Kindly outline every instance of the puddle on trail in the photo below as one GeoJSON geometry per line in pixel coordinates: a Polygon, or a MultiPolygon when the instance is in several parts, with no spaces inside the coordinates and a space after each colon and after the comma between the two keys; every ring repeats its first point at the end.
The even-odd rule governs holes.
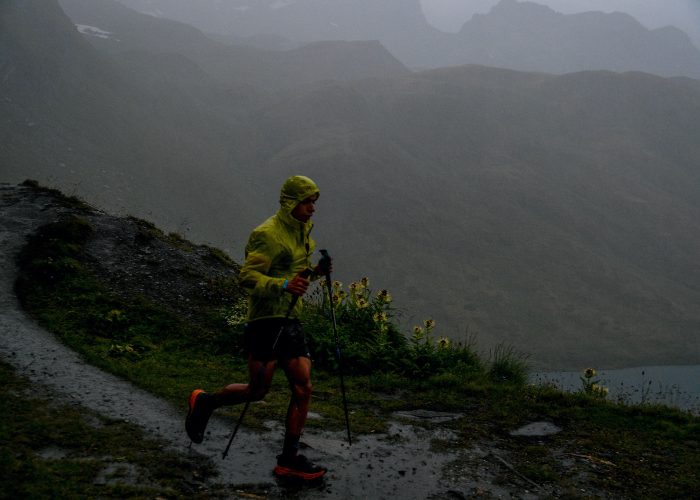
{"type": "MultiPolygon", "coordinates": [[[[266,497],[271,498],[295,496],[307,499],[327,499],[370,498],[374,499],[395,498],[425,498],[447,491],[441,477],[443,468],[457,456],[451,453],[438,453],[430,450],[431,442],[436,436],[436,432],[394,422],[390,424],[389,432],[381,435],[353,436],[353,445],[349,447],[344,433],[309,430],[302,439],[303,453],[312,460],[328,468],[328,472],[323,481],[313,484],[305,485],[275,480],[270,472],[274,462],[268,463],[270,484],[258,484],[257,491],[262,488],[266,497]]],[[[275,430],[270,434],[281,435],[281,425],[269,423],[275,430]]],[[[260,443],[265,442],[269,436],[259,435],[260,443]]],[[[227,475],[224,468],[223,475],[227,475]]]]}
{"type": "MultiPolygon", "coordinates": [[[[232,485],[237,494],[245,497],[274,499],[291,498],[315,500],[326,499],[370,499],[375,500],[405,498],[437,499],[454,498],[514,498],[526,500],[539,498],[552,492],[547,488],[543,488],[514,473],[509,452],[498,442],[475,442],[463,449],[441,448],[439,442],[453,442],[457,437],[455,431],[446,426],[433,424],[428,429],[412,425],[415,415],[395,414],[387,434],[353,436],[353,446],[348,446],[345,432],[326,432],[310,429],[302,439],[303,453],[313,461],[329,469],[323,481],[307,484],[276,480],[272,474],[275,456],[281,445],[283,430],[281,422],[265,422],[266,432],[256,433],[241,429],[239,436],[243,438],[238,446],[234,445],[227,460],[222,461],[220,448],[214,456],[206,454],[218,467],[220,474],[218,481],[232,485]]],[[[421,413],[419,419],[441,418],[446,415],[421,413]]],[[[211,437],[221,449],[224,436],[211,437]]]]}

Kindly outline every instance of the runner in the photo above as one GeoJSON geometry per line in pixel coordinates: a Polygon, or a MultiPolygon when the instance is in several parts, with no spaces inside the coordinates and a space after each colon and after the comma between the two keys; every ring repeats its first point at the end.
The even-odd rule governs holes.
{"type": "Polygon", "coordinates": [[[279,211],[256,228],[250,236],[245,252],[245,261],[240,274],[241,283],[249,292],[247,322],[244,333],[246,349],[248,353],[249,379],[248,384],[230,384],[212,395],[198,388],[191,393],[185,429],[193,443],[202,443],[208,419],[216,408],[262,399],[269,390],[274,372],[278,364],[284,371],[290,383],[291,397],[286,418],[286,430],[282,452],[278,457],[274,473],[279,476],[288,476],[311,480],[325,475],[326,468],[315,465],[297,451],[306,420],[312,391],[311,376],[311,360],[304,332],[298,319],[302,308],[300,297],[304,295],[311,281],[320,278],[331,271],[330,259],[323,259],[312,270],[310,258],[314,251],[315,245],[309,234],[313,225],[310,220],[315,211],[315,204],[319,197],[318,187],[310,178],[302,176],[294,176],[287,179],[281,190],[279,211]]]}

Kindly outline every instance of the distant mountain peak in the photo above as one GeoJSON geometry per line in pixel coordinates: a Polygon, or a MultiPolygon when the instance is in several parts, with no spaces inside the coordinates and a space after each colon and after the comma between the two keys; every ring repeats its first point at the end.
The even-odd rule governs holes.
{"type": "Polygon", "coordinates": [[[608,13],[593,11],[574,14],[562,14],[546,6],[528,1],[502,0],[486,14],[476,15],[465,23],[457,35],[459,42],[453,43],[449,64],[480,64],[526,71],[541,71],[559,74],[584,70],[639,71],[665,76],[687,76],[700,79],[700,51],[692,43],[689,37],[676,28],[649,30],[633,17],[621,12],[608,13]]]}

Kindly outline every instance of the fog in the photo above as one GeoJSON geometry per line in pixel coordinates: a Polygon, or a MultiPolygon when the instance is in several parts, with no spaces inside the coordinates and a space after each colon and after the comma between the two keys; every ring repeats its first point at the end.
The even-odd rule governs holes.
{"type": "MultiPolygon", "coordinates": [[[[568,14],[594,10],[606,12],[620,11],[631,15],[648,28],[657,28],[669,25],[675,26],[686,32],[693,40],[696,45],[700,47],[700,3],[696,0],[538,0],[534,3],[544,4],[559,12],[568,14]]],[[[431,24],[444,31],[457,32],[474,13],[485,13],[501,0],[420,0],[426,17],[431,24]]]]}
{"type": "MultiPolygon", "coordinates": [[[[540,50],[579,40],[555,34],[531,45],[516,30],[490,30],[484,37],[432,36],[419,13],[417,0],[355,0],[336,3],[349,8],[336,12],[332,1],[290,3],[287,11],[260,9],[261,16],[218,16],[251,33],[273,33],[293,41],[337,35],[336,39],[390,32],[385,40],[421,68],[448,53],[456,64],[414,74],[388,48],[377,42],[318,43],[286,51],[263,50],[242,44],[229,51],[189,27],[92,0],[61,0],[68,18],[56,3],[43,0],[12,0],[16,15],[0,26],[0,58],[9,70],[2,78],[0,158],[16,182],[29,178],[84,198],[99,208],[144,218],[167,230],[219,247],[240,260],[249,231],[267,217],[276,199],[279,180],[300,172],[318,181],[323,193],[313,237],[337,257],[337,278],[345,284],[367,275],[377,289],[390,289],[405,329],[431,318],[439,325],[435,334],[464,342],[477,335],[480,350],[502,344],[532,354],[530,361],[547,370],[648,365],[698,364],[700,319],[699,204],[700,56],[654,39],[646,52],[633,50],[649,36],[636,26],[593,33],[560,50],[540,50]],[[695,80],[662,78],[694,64],[695,80]],[[376,8],[374,23],[367,23],[367,10],[386,1],[386,8],[376,8]],[[394,6],[405,6],[410,15],[398,16],[394,6]]],[[[170,15],[204,24],[213,17],[214,0],[122,0],[149,10],[158,3],[170,15]]],[[[487,9],[495,0],[469,3],[487,9]]],[[[519,17],[512,15],[503,20],[515,27],[519,17]]]]}

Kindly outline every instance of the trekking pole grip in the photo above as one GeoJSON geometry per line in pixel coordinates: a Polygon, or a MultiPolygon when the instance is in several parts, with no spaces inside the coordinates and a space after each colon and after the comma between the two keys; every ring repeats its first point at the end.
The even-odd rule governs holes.
{"type": "MultiPolygon", "coordinates": [[[[319,261],[319,265],[323,268],[328,269],[331,261],[331,257],[326,249],[321,249],[320,252],[322,255],[322,259],[319,261]]],[[[325,276],[328,281],[330,280],[330,272],[326,270],[325,275],[325,276]]]]}

